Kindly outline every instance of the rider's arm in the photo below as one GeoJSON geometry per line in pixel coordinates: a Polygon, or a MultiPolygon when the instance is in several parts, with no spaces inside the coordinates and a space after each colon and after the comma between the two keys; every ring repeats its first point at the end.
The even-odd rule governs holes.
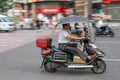
{"type": "Polygon", "coordinates": [[[101,27],[107,26],[108,24],[106,22],[100,21],[98,23],[100,26],[101,27]]]}
{"type": "Polygon", "coordinates": [[[79,37],[80,35],[71,34],[69,35],[79,37]]]}
{"type": "Polygon", "coordinates": [[[85,37],[80,37],[69,34],[67,37],[67,38],[76,40],[85,39],[85,37]]]}

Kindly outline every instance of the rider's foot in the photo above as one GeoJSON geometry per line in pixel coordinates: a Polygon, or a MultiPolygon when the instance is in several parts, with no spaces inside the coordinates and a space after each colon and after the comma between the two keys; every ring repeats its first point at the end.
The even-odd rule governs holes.
{"type": "Polygon", "coordinates": [[[91,60],[95,58],[97,55],[98,54],[93,54],[95,55],[89,56],[88,57],[86,61],[87,64],[89,64],[91,60]]]}
{"type": "Polygon", "coordinates": [[[91,56],[88,56],[89,61],[90,60],[94,58],[94,56],[95,58],[97,54],[95,54],[91,56]]]}

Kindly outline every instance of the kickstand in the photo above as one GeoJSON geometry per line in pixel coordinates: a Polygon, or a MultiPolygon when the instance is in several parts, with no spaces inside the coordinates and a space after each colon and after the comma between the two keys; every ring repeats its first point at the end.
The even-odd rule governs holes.
{"type": "Polygon", "coordinates": [[[44,64],[44,60],[43,60],[41,65],[40,68],[40,72],[44,72],[43,68],[44,64]]]}
{"type": "Polygon", "coordinates": [[[44,58],[40,67],[40,69],[42,69],[44,64],[44,58]]]}

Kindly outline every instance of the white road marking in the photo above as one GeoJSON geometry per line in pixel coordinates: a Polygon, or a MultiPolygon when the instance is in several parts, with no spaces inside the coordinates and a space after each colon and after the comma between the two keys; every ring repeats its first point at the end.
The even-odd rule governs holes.
{"type": "Polygon", "coordinates": [[[0,44],[3,43],[16,43],[12,41],[13,42],[7,41],[9,42],[5,41],[2,41],[4,42],[0,42],[0,44]]]}
{"type": "Polygon", "coordinates": [[[0,47],[3,47],[7,45],[12,44],[19,42],[21,42],[32,37],[33,36],[35,35],[33,33],[29,33],[21,34],[22,33],[18,34],[14,33],[16,34],[12,35],[6,37],[5,35],[1,35],[0,42],[0,47]],[[24,35],[24,36],[23,37],[23,35],[24,35]],[[16,39],[16,37],[17,37],[17,38],[16,39]]]}
{"type": "Polygon", "coordinates": [[[6,46],[8,45],[5,44],[0,44],[1,47],[6,46]]]}
{"type": "Polygon", "coordinates": [[[28,35],[21,35],[23,36],[19,35],[15,35],[17,36],[6,37],[0,36],[0,39],[12,39],[17,37],[17,39],[29,37],[33,36],[32,35],[26,36],[28,35]]]}
{"type": "Polygon", "coordinates": [[[113,44],[120,44],[120,42],[116,42],[110,41],[108,42],[109,41],[105,42],[100,41],[102,42],[95,42],[98,43],[102,43],[113,44]]]}
{"type": "Polygon", "coordinates": [[[0,39],[0,43],[2,41],[22,41],[24,40],[18,39],[0,39]]]}
{"type": "Polygon", "coordinates": [[[109,61],[120,62],[120,59],[105,59],[105,58],[102,60],[109,61]]]}
{"type": "Polygon", "coordinates": [[[21,31],[17,33],[12,33],[8,34],[6,33],[0,34],[0,53],[4,52],[5,51],[13,49],[19,46],[21,46],[25,44],[36,40],[36,38],[37,38],[41,36],[45,35],[45,36],[49,34],[50,33],[47,29],[47,32],[45,32],[43,31],[45,30],[40,30],[42,31],[37,32],[35,31],[31,32],[21,31]],[[40,34],[42,33],[38,33],[40,32],[44,32],[44,33],[40,34]]]}
{"type": "Polygon", "coordinates": [[[114,35],[119,37],[120,35],[114,35]]]}

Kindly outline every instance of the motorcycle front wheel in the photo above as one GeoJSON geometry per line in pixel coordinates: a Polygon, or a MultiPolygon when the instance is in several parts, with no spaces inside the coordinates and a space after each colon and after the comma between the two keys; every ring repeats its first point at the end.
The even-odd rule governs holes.
{"type": "Polygon", "coordinates": [[[112,28],[108,27],[109,33],[107,33],[111,36],[109,37],[114,37],[115,35],[115,34],[112,28]]]}
{"type": "Polygon", "coordinates": [[[111,32],[110,34],[109,32],[110,37],[115,37],[115,33],[111,32]]]}
{"type": "Polygon", "coordinates": [[[50,62],[46,62],[45,64],[44,62],[44,69],[48,72],[53,73],[57,71],[55,67],[54,69],[54,63],[50,62]]]}
{"type": "Polygon", "coordinates": [[[94,63],[93,61],[93,68],[91,69],[92,71],[93,72],[97,74],[101,74],[105,72],[106,68],[106,63],[101,59],[96,59],[94,63]]]}

